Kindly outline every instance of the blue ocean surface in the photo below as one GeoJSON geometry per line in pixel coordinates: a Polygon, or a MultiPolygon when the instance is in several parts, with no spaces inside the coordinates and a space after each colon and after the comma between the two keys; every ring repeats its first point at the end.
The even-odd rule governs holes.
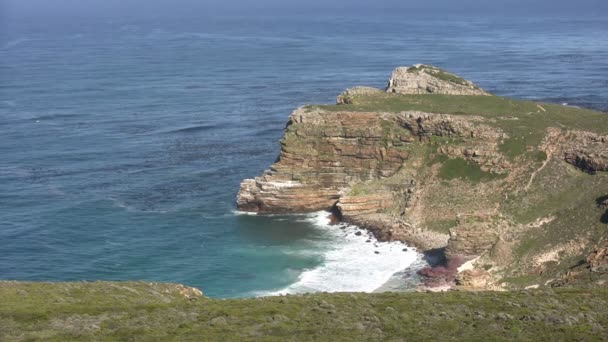
{"type": "Polygon", "coordinates": [[[423,63],[434,64],[468,78],[494,94],[608,110],[608,16],[527,16],[523,17],[443,16],[351,15],[215,16],[195,19],[163,18],[140,20],[129,18],[40,22],[26,20],[2,24],[0,39],[0,279],[64,281],[83,280],[143,280],[181,283],[201,288],[208,296],[225,298],[314,291],[373,291],[397,272],[422,263],[416,251],[398,243],[366,242],[369,237],[353,235],[357,228],[328,226],[325,214],[258,217],[235,212],[235,196],[241,180],[259,175],[278,157],[280,137],[289,114],[298,106],[311,103],[332,103],[343,89],[357,85],[384,87],[395,66],[423,63]]]}

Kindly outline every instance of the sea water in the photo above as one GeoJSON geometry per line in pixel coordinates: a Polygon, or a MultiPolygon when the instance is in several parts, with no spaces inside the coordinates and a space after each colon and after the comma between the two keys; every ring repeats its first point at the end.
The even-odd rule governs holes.
{"type": "Polygon", "coordinates": [[[277,157],[282,130],[292,109],[308,103],[332,103],[342,90],[355,85],[384,86],[394,66],[422,63],[434,64],[469,78],[494,94],[608,110],[608,20],[604,17],[477,17],[463,16],[425,17],[390,15],[306,16],[292,15],[263,17],[235,16],[185,18],[161,16],[152,20],[125,17],[100,20],[24,20],[3,24],[0,39],[0,279],[65,281],[82,280],[144,280],[182,283],[200,288],[211,297],[236,297],[321,291],[373,291],[397,274],[406,284],[424,263],[416,251],[400,243],[380,243],[352,225],[329,226],[326,213],[274,216],[246,216],[235,211],[235,196],[241,180],[261,174],[277,157]]]}

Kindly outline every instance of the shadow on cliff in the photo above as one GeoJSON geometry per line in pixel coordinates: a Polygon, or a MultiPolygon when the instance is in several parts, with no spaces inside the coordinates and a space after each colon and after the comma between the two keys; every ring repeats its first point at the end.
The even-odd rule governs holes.
{"type": "Polygon", "coordinates": [[[606,208],[606,210],[602,216],[601,215],[600,221],[605,224],[608,224],[608,195],[607,195],[596,198],[596,203],[598,207],[599,208],[606,208]]]}
{"type": "Polygon", "coordinates": [[[443,248],[439,248],[428,250],[423,253],[424,257],[424,259],[428,264],[431,267],[435,267],[439,266],[446,265],[447,261],[447,259],[445,253],[445,247],[441,247],[443,248]]]}
{"type": "Polygon", "coordinates": [[[458,268],[464,263],[464,259],[460,257],[455,256],[448,258],[446,255],[446,248],[438,248],[424,252],[424,257],[429,266],[419,271],[418,274],[423,277],[423,282],[426,287],[438,287],[447,285],[451,286],[455,283],[458,272],[458,268]]]}

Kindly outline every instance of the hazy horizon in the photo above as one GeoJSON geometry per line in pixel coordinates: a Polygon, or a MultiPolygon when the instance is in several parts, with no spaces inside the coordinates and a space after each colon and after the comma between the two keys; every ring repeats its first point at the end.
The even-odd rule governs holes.
{"type": "Polygon", "coordinates": [[[310,0],[305,2],[292,0],[263,0],[254,2],[239,0],[177,0],[173,1],[163,0],[148,1],[142,0],[14,0],[3,0],[0,4],[4,17],[10,19],[18,16],[39,15],[65,16],[78,15],[94,16],[115,15],[135,16],[148,15],[190,15],[243,14],[258,16],[268,14],[282,14],[305,13],[323,15],[390,13],[397,15],[406,15],[410,13],[443,15],[452,13],[465,14],[503,15],[510,14],[524,15],[561,14],[574,14],[601,15],[608,13],[608,2],[601,0],[583,0],[575,2],[563,0],[504,0],[496,3],[480,0],[461,0],[456,2],[447,0],[432,0],[421,3],[416,1],[385,0],[380,2],[360,0],[326,2],[321,0],[310,0]]]}

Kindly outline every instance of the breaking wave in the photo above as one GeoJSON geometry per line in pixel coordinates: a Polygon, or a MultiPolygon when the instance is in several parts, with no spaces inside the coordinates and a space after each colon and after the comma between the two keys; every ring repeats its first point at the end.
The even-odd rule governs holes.
{"type": "Polygon", "coordinates": [[[318,212],[307,215],[302,218],[324,233],[327,237],[320,247],[326,251],[323,256],[324,262],[319,266],[301,273],[296,282],[282,289],[257,294],[260,296],[266,296],[318,292],[372,292],[386,283],[396,273],[402,271],[414,263],[420,262],[423,256],[414,249],[400,242],[379,242],[369,233],[356,226],[347,224],[331,225],[327,212],[318,212]]]}

